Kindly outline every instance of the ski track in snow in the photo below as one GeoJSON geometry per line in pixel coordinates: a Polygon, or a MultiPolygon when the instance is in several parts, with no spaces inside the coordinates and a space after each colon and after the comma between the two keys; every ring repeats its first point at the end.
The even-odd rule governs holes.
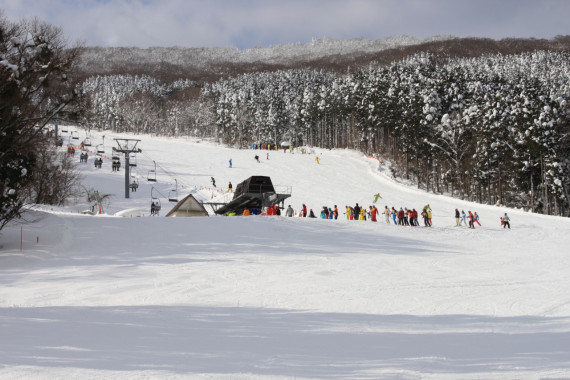
{"type": "Polygon", "coordinates": [[[94,217],[77,213],[90,207],[79,198],[63,208],[39,207],[27,217],[38,222],[11,226],[1,231],[0,244],[0,378],[193,378],[226,379],[345,378],[357,379],[396,378],[407,379],[570,378],[570,304],[568,272],[569,220],[463,201],[406,186],[388,177],[386,167],[351,150],[315,150],[315,154],[273,152],[233,149],[190,138],[171,138],[106,134],[105,143],[110,155],[112,137],[141,138],[134,174],[140,183],[139,191],[124,199],[124,171],[113,173],[106,159],[101,170],[92,167],[94,152],[83,167],[85,185],[114,196],[105,205],[106,214],[94,217]],[[178,180],[178,199],[191,192],[204,202],[223,195],[230,180],[235,186],[252,175],[270,175],[274,185],[292,186],[292,197],[285,201],[298,211],[303,202],[318,215],[323,206],[339,206],[339,220],[253,216],[249,217],[163,218],[173,205],[166,199],[178,180]],[[382,196],[377,205],[420,209],[428,202],[433,210],[434,228],[396,226],[382,222],[346,221],[343,207],[357,203],[368,208],[378,191],[382,196]],[[483,228],[454,227],[454,208],[479,212],[483,228]],[[161,196],[161,217],[148,217],[152,185],[161,196]],[[142,210],[143,218],[121,218],[109,216],[130,207],[142,210]],[[512,230],[502,229],[497,221],[505,211],[511,218],[512,230]],[[154,168],[153,159],[157,164],[157,183],[146,182],[148,171],[154,168]],[[215,177],[217,188],[213,188],[209,177],[215,177]]]}

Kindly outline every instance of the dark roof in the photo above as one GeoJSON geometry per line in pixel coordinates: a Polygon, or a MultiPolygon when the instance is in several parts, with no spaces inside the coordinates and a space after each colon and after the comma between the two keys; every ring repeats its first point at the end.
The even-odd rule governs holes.
{"type": "Polygon", "coordinates": [[[248,193],[252,194],[273,193],[275,192],[271,179],[267,176],[252,176],[242,182],[238,184],[235,190],[233,199],[236,199],[240,196],[248,193]]]}

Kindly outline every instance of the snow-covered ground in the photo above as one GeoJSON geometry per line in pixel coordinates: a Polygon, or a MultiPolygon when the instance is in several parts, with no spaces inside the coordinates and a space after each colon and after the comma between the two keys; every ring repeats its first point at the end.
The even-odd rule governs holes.
{"type": "MultiPolygon", "coordinates": [[[[27,216],[36,222],[10,226],[0,233],[0,378],[122,378],[277,379],[300,378],[505,379],[570,378],[570,256],[570,219],[536,215],[517,210],[475,204],[425,192],[393,181],[379,163],[350,150],[316,150],[314,154],[267,152],[233,149],[194,139],[105,134],[105,148],[110,156],[113,137],[140,139],[134,174],[141,187],[125,199],[123,170],[114,173],[107,158],[101,170],[93,167],[93,153],[82,167],[85,186],[113,196],[104,205],[104,215],[90,216],[79,213],[90,207],[84,199],[71,200],[65,208],[47,208],[27,216]],[[383,196],[378,205],[421,209],[428,202],[433,210],[434,227],[401,227],[381,222],[314,219],[258,216],[240,217],[163,218],[173,205],[167,197],[192,193],[203,202],[221,198],[230,180],[234,186],[252,175],[270,175],[275,185],[292,188],[292,197],[285,202],[298,211],[303,203],[317,212],[324,206],[370,205],[376,192],[383,196]],[[482,225],[474,230],[454,226],[454,208],[479,212],[482,225]],[[152,195],[161,199],[161,217],[148,215],[152,195]],[[142,218],[113,217],[119,210],[140,209],[142,218]],[[502,229],[498,218],[508,211],[513,229],[502,229]],[[146,179],[157,163],[157,183],[146,179]],[[260,164],[252,158],[259,153],[260,164]]],[[[92,148],[102,143],[102,135],[95,134],[92,148]]]]}

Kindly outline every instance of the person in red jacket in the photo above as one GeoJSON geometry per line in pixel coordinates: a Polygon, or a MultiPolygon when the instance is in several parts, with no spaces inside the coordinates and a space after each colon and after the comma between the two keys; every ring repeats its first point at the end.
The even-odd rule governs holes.
{"type": "Polygon", "coordinates": [[[305,204],[303,204],[302,207],[302,213],[301,211],[302,217],[306,217],[307,215],[307,208],[305,204]]]}
{"type": "Polygon", "coordinates": [[[400,210],[398,212],[398,224],[403,226],[404,224],[404,218],[405,214],[403,209],[401,207],[400,210]]]}
{"type": "Polygon", "coordinates": [[[370,215],[372,222],[376,222],[377,221],[377,217],[378,211],[376,207],[374,206],[370,206],[370,215]]]}
{"type": "Polygon", "coordinates": [[[411,225],[414,226],[419,226],[418,219],[418,212],[414,209],[412,211],[412,221],[411,225]]]}

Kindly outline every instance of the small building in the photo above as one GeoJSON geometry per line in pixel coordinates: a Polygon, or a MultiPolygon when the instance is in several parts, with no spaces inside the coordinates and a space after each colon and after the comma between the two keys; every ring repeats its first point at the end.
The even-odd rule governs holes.
{"type": "Polygon", "coordinates": [[[281,208],[283,208],[284,200],[291,196],[291,188],[277,192],[269,176],[252,176],[236,186],[232,201],[225,203],[215,203],[217,202],[205,203],[212,206],[215,213],[219,215],[225,215],[232,214],[241,215],[245,209],[261,209],[272,205],[281,203],[281,208]]]}
{"type": "Polygon", "coordinates": [[[207,216],[209,215],[203,205],[196,200],[192,194],[189,194],[175,205],[165,217],[188,217],[207,216]]]}

